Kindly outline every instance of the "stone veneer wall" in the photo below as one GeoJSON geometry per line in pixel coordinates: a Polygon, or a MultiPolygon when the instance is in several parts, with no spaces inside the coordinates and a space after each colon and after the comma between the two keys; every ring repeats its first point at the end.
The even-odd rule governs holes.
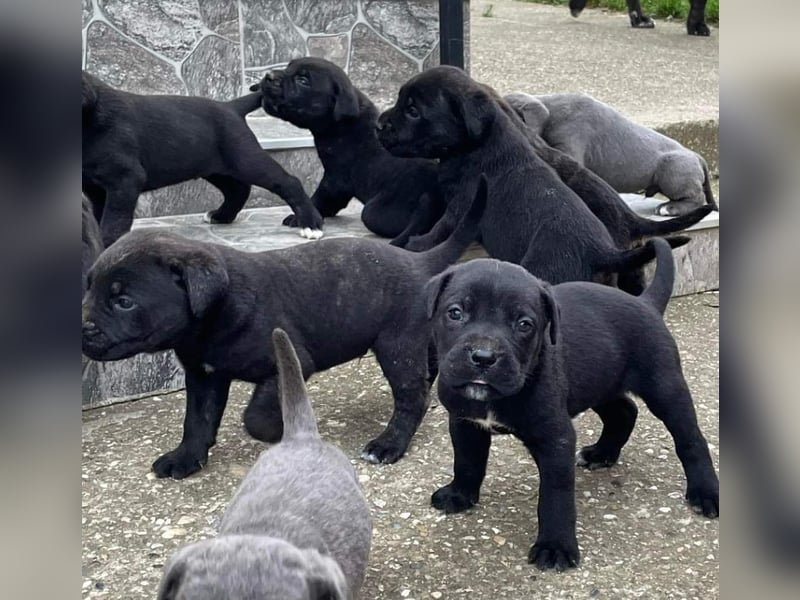
{"type": "MultiPolygon", "coordinates": [[[[270,68],[281,67],[294,58],[306,55],[325,58],[344,68],[356,85],[382,109],[392,104],[400,86],[413,75],[439,62],[438,35],[438,0],[82,0],[83,67],[114,87],[137,93],[188,94],[226,100],[242,94],[270,68]]],[[[308,141],[308,133],[278,124],[257,110],[249,120],[266,146],[272,138],[296,138],[295,148],[272,151],[273,157],[300,180],[310,195],[322,176],[321,166],[308,141]]],[[[221,203],[221,194],[204,181],[199,180],[143,194],[137,206],[137,216],[146,217],[205,212],[221,203]]],[[[265,190],[254,187],[247,208],[282,205],[283,201],[265,190]]],[[[469,32],[469,0],[465,0],[465,37],[469,32]]]]}

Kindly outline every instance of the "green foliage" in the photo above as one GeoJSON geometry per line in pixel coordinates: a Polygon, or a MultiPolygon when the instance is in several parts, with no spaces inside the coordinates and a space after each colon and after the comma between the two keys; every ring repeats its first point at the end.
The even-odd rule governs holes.
{"type": "Polygon", "coordinates": [[[494,16],[493,12],[494,6],[493,4],[489,4],[483,12],[481,16],[489,18],[494,16]]]}
{"type": "MultiPolygon", "coordinates": [[[[668,17],[683,19],[687,18],[689,7],[689,0],[641,0],[643,13],[662,19],[668,17]]],[[[600,7],[622,12],[627,12],[627,5],[626,0],[589,0],[587,7],[592,8],[600,7]]],[[[707,22],[719,23],[719,0],[708,0],[706,11],[707,22]]],[[[522,1],[558,5],[566,5],[569,0],[520,0],[522,1]]]]}

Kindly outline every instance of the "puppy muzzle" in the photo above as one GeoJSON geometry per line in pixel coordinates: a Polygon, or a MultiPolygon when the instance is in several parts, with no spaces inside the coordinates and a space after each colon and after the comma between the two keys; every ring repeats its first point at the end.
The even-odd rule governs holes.
{"type": "Polygon", "coordinates": [[[496,398],[512,395],[523,387],[525,378],[521,371],[517,360],[505,345],[495,340],[471,340],[456,345],[446,353],[440,364],[440,376],[443,383],[471,400],[486,401],[496,398]]]}

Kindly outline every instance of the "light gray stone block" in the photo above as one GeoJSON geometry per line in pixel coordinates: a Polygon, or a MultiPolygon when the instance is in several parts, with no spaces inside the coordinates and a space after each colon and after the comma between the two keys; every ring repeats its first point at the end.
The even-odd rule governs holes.
{"type": "Polygon", "coordinates": [[[159,393],[171,391],[184,387],[184,372],[173,351],[154,354],[144,354],[120,361],[100,362],[85,360],[82,377],[82,400],[83,408],[91,408],[130,400],[159,393]]]}
{"type": "Polygon", "coordinates": [[[305,56],[306,48],[304,39],[294,26],[286,12],[282,1],[260,0],[240,0],[242,12],[244,40],[243,38],[244,67],[261,67],[287,62],[294,58],[305,56]]]}
{"type": "Polygon", "coordinates": [[[285,0],[286,7],[293,23],[308,33],[340,33],[349,31],[356,21],[358,16],[357,0],[340,0],[321,2],[317,0],[285,0]]]}
{"type": "Polygon", "coordinates": [[[242,78],[239,45],[216,35],[208,35],[202,39],[195,49],[182,64],[181,69],[182,75],[187,87],[189,94],[213,98],[219,100],[229,100],[240,95],[242,78]]]}
{"type": "Polygon", "coordinates": [[[345,34],[331,36],[312,36],[307,39],[307,47],[309,56],[321,58],[325,59],[344,69],[347,67],[348,56],[350,47],[349,36],[345,34]]]}
{"type": "Polygon", "coordinates": [[[374,27],[376,31],[395,45],[418,59],[424,59],[438,42],[438,0],[364,0],[363,5],[363,10],[370,25],[374,27]]]}
{"type": "Polygon", "coordinates": [[[204,24],[211,30],[226,38],[236,42],[240,41],[239,19],[238,2],[229,0],[198,0],[200,13],[204,24]]]}

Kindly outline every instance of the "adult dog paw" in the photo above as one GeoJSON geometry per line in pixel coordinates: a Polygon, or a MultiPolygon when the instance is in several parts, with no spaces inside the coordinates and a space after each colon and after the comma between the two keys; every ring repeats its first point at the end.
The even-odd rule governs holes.
{"type": "Polygon", "coordinates": [[[691,488],[687,490],[686,499],[693,511],[706,517],[711,518],[717,518],[719,515],[719,493],[718,486],[703,487],[691,488]]]}
{"type": "Polygon", "coordinates": [[[577,454],[576,464],[589,470],[594,470],[604,468],[608,468],[612,466],[617,462],[619,455],[619,451],[611,451],[601,448],[595,444],[581,448],[577,454]]]}
{"type": "Polygon", "coordinates": [[[379,437],[369,442],[365,447],[361,454],[362,459],[374,464],[382,463],[389,464],[396,462],[404,455],[407,445],[401,444],[395,441],[383,440],[379,437]]]}
{"type": "Polygon", "coordinates": [[[435,508],[443,511],[448,514],[459,513],[467,510],[475,505],[477,501],[477,495],[467,493],[457,489],[451,485],[447,485],[434,492],[431,498],[431,505],[435,508]]]}
{"type": "Polygon", "coordinates": [[[580,556],[577,544],[577,540],[573,540],[567,543],[561,542],[537,541],[528,552],[528,562],[534,565],[541,570],[553,569],[560,571],[577,567],[580,561],[580,556]]]}
{"type": "Polygon", "coordinates": [[[153,463],[152,470],[158,478],[171,477],[174,479],[182,479],[202,469],[205,465],[207,461],[207,456],[199,458],[180,446],[174,450],[163,455],[153,463]]]}
{"type": "Polygon", "coordinates": [[[710,36],[711,32],[709,27],[705,23],[702,22],[698,23],[687,23],[687,31],[689,35],[700,36],[705,37],[710,36]]]}

